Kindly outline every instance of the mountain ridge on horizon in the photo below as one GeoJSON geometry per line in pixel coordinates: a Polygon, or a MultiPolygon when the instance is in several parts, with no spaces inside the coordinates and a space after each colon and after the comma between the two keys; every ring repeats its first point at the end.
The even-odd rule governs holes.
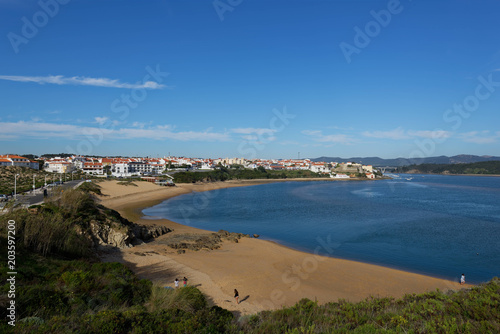
{"type": "Polygon", "coordinates": [[[311,161],[333,161],[341,163],[342,162],[352,162],[361,163],[365,165],[371,165],[376,167],[385,166],[390,166],[397,167],[406,166],[414,164],[419,165],[424,163],[439,164],[446,164],[469,163],[488,161],[500,161],[500,156],[482,155],[482,156],[463,154],[448,157],[443,155],[439,156],[420,158],[414,158],[414,159],[398,157],[398,158],[387,159],[376,157],[356,157],[346,158],[322,156],[317,158],[311,159],[311,161]]]}

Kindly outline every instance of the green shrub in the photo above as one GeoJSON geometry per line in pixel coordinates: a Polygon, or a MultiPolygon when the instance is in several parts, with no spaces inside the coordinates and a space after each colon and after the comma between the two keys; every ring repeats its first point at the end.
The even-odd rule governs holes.
{"type": "Polygon", "coordinates": [[[133,181],[121,181],[116,184],[120,185],[129,186],[133,186],[138,187],[138,185],[137,184],[132,182],[133,181]]]}
{"type": "Polygon", "coordinates": [[[84,182],[76,189],[83,191],[87,193],[93,193],[98,195],[102,195],[101,188],[99,185],[94,182],[84,182]]]}
{"type": "MultiPolygon", "coordinates": [[[[82,235],[78,234],[71,220],[65,218],[65,215],[59,208],[52,205],[48,205],[36,215],[25,210],[19,209],[5,215],[5,219],[11,219],[16,221],[16,234],[18,237],[18,246],[22,245],[29,249],[41,254],[46,255],[50,253],[58,253],[76,257],[86,256],[90,254],[91,242],[82,235]]],[[[4,228],[0,233],[3,237],[7,234],[4,228]]]]}
{"type": "Polygon", "coordinates": [[[151,297],[148,303],[148,309],[152,312],[168,309],[179,309],[184,311],[193,313],[206,307],[207,303],[204,296],[197,288],[188,286],[177,289],[168,289],[158,285],[154,285],[151,293],[151,297]]]}

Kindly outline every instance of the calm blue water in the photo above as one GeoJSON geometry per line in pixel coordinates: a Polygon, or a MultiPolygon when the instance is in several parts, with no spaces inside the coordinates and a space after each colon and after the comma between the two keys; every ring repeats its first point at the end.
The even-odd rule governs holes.
{"type": "Polygon", "coordinates": [[[214,231],[221,229],[242,233],[259,234],[262,238],[275,241],[294,248],[310,252],[317,250],[320,254],[378,264],[450,279],[457,279],[461,273],[465,273],[468,281],[476,283],[486,281],[500,274],[500,177],[488,177],[420,175],[400,175],[399,179],[377,181],[315,182],[290,182],[224,189],[178,196],[143,211],[145,215],[165,218],[188,225],[214,231]]]}

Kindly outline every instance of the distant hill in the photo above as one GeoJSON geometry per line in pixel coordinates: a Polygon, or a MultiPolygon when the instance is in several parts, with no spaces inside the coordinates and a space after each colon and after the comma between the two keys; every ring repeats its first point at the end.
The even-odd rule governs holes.
{"type": "Polygon", "coordinates": [[[437,174],[479,174],[492,175],[490,174],[500,175],[500,161],[483,161],[479,162],[471,163],[447,164],[426,164],[414,165],[399,167],[395,172],[402,173],[437,174]]]}
{"type": "Polygon", "coordinates": [[[311,159],[311,161],[340,162],[354,162],[361,163],[365,165],[382,166],[392,166],[397,167],[413,165],[427,164],[448,164],[471,163],[489,161],[500,161],[500,157],[496,156],[485,156],[467,155],[458,155],[450,157],[446,156],[442,156],[430,157],[419,159],[398,158],[390,159],[385,159],[377,157],[353,157],[349,158],[331,157],[327,157],[323,156],[315,159],[311,159]]]}

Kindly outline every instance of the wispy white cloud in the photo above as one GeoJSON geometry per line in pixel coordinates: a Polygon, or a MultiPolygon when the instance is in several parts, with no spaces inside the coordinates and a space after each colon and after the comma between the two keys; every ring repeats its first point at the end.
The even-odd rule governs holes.
{"type": "Polygon", "coordinates": [[[67,124],[58,124],[37,122],[29,121],[30,122],[22,121],[17,122],[0,122],[0,138],[8,139],[25,138],[63,138],[74,139],[77,133],[79,133],[86,128],[67,124]]]}
{"type": "Polygon", "coordinates": [[[399,127],[397,128],[392,130],[384,131],[366,131],[362,133],[363,136],[372,138],[389,139],[398,140],[405,139],[409,139],[410,137],[405,133],[404,129],[403,129],[399,127]]]}
{"type": "Polygon", "coordinates": [[[96,123],[100,125],[106,124],[104,123],[110,118],[106,117],[96,117],[94,118],[96,123]]]}
{"type": "Polygon", "coordinates": [[[258,136],[254,135],[242,135],[244,136],[240,136],[244,139],[248,141],[254,141],[258,140],[258,136]]]}
{"type": "Polygon", "coordinates": [[[251,142],[260,145],[267,144],[276,140],[276,136],[274,135],[278,130],[267,128],[255,128],[249,127],[247,128],[234,128],[229,130],[230,133],[239,134],[241,139],[245,141],[251,142]]]}
{"type": "Polygon", "coordinates": [[[133,127],[144,128],[146,125],[146,123],[142,122],[133,122],[132,125],[133,127]]]}
{"type": "Polygon", "coordinates": [[[101,78],[94,78],[78,76],[69,77],[65,77],[61,75],[53,76],[18,76],[0,75],[0,79],[4,80],[20,82],[31,82],[41,84],[73,85],[95,86],[100,87],[122,88],[129,89],[161,89],[166,86],[156,82],[152,81],[139,82],[134,84],[121,82],[117,79],[101,78]]]}
{"type": "Polygon", "coordinates": [[[452,133],[448,131],[441,130],[437,130],[427,131],[429,130],[418,131],[408,130],[408,135],[412,137],[419,137],[433,139],[446,139],[450,137],[451,137],[452,133]]]}
{"type": "Polygon", "coordinates": [[[362,133],[363,136],[371,138],[385,139],[400,140],[409,139],[413,139],[418,137],[422,138],[437,139],[443,139],[451,137],[452,133],[448,131],[440,130],[405,130],[400,127],[394,129],[385,131],[366,131],[362,133]]]}
{"type": "Polygon", "coordinates": [[[0,122],[0,139],[10,140],[22,138],[39,139],[64,139],[73,140],[84,139],[89,136],[100,137],[117,140],[138,139],[170,140],[189,141],[228,141],[231,139],[228,133],[213,132],[210,128],[202,131],[174,131],[173,127],[166,125],[147,128],[121,128],[115,129],[111,128],[49,123],[19,121],[17,122],[0,122]]]}
{"type": "Polygon", "coordinates": [[[322,135],[322,131],[318,130],[303,130],[302,133],[309,136],[320,136],[322,135]]]}
{"type": "Polygon", "coordinates": [[[230,130],[232,133],[245,134],[247,135],[252,134],[258,135],[267,134],[273,134],[278,131],[277,130],[268,128],[253,128],[249,127],[251,128],[234,128],[230,130]]]}
{"type": "Polygon", "coordinates": [[[351,131],[355,129],[352,127],[345,127],[333,126],[329,126],[325,128],[330,129],[346,131],[351,131]]]}
{"type": "Polygon", "coordinates": [[[281,145],[292,145],[296,146],[300,145],[300,143],[296,141],[290,140],[284,140],[278,143],[281,145]]]}
{"type": "Polygon", "coordinates": [[[317,130],[303,130],[302,133],[307,136],[309,136],[315,141],[325,143],[351,144],[355,142],[355,140],[352,136],[344,134],[332,134],[326,135],[321,132],[323,131],[317,130]]]}
{"type": "Polygon", "coordinates": [[[208,130],[199,132],[195,131],[175,132],[168,129],[156,128],[141,129],[133,128],[122,128],[114,132],[114,134],[127,139],[151,139],[162,140],[169,139],[183,141],[227,141],[231,138],[225,133],[219,133],[208,130]]]}
{"type": "Polygon", "coordinates": [[[500,138],[500,130],[493,134],[490,134],[490,131],[486,130],[484,131],[473,131],[459,134],[459,137],[465,142],[473,143],[478,144],[489,144],[498,142],[500,138]]]}

